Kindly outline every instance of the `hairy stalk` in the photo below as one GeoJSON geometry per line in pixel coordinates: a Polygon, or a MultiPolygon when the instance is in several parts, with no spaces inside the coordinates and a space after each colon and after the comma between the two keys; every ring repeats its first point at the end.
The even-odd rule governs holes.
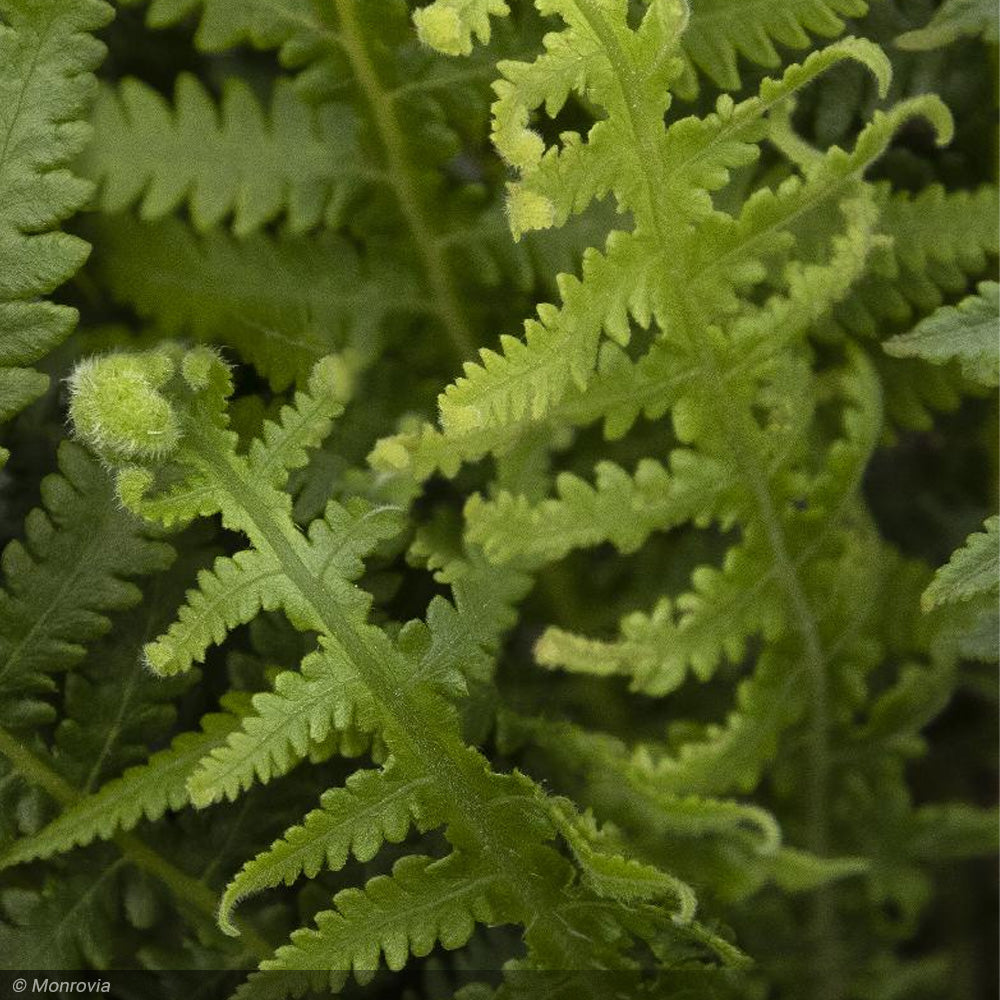
{"type": "MultiPolygon", "coordinates": [[[[208,886],[181,871],[134,834],[118,833],[112,839],[128,861],[160,880],[180,903],[192,906],[204,916],[210,926],[214,926],[219,907],[219,897],[208,886]]],[[[65,808],[79,801],[84,797],[43,760],[0,726],[0,750],[26,781],[39,787],[65,808]]],[[[273,947],[245,920],[238,920],[241,937],[253,957],[259,961],[272,953],[273,947]]]]}
{"type": "MultiPolygon", "coordinates": [[[[807,796],[808,808],[808,848],[822,858],[829,853],[827,806],[830,765],[828,691],[825,657],[814,618],[793,561],[789,553],[783,531],[761,471],[765,463],[755,460],[753,417],[745,408],[734,414],[725,405],[717,411],[735,463],[754,494],[761,520],[768,536],[779,578],[793,611],[801,639],[813,696],[809,738],[810,760],[807,796]]],[[[657,204],[655,179],[656,135],[662,124],[641,122],[633,111],[642,104],[642,81],[598,8],[589,0],[574,1],[609,55],[639,155],[637,159],[645,179],[646,217],[653,225],[662,246],[677,247],[676,231],[657,204]]],[[[835,916],[829,892],[820,889],[815,893],[812,918],[813,933],[819,954],[818,995],[824,1000],[838,996],[835,916]]],[[[702,372],[711,388],[725,384],[711,347],[699,333],[699,326],[687,305],[681,299],[685,326],[700,356],[702,372]]],[[[666,260],[682,260],[679,249],[664,255],[666,260]]]]}
{"type": "Polygon", "coordinates": [[[434,307],[460,360],[470,357],[475,351],[475,340],[468,328],[454,283],[443,251],[443,244],[434,231],[421,200],[418,183],[393,104],[393,95],[383,86],[365,46],[354,8],[355,0],[333,0],[341,25],[340,42],[353,72],[370,107],[378,136],[386,157],[388,168],[388,181],[395,195],[410,234],[414,250],[421,258],[434,302],[434,307]]]}
{"type": "Polygon", "coordinates": [[[532,876],[508,824],[495,822],[496,811],[502,804],[483,785],[483,774],[456,733],[442,732],[436,700],[424,689],[414,688],[412,676],[408,676],[391,660],[381,661],[370,648],[363,632],[346,618],[323,580],[312,572],[298,553],[303,538],[289,519],[271,517],[272,503],[254,480],[244,460],[221,449],[217,438],[207,435],[196,436],[193,428],[188,442],[208,468],[212,469],[232,508],[240,512],[255,546],[273,555],[300,598],[344,652],[385,713],[395,739],[404,741],[413,757],[436,782],[447,788],[467,828],[475,833],[477,856],[488,860],[509,889],[516,894],[524,921],[553,917],[568,900],[563,891],[532,876]]]}

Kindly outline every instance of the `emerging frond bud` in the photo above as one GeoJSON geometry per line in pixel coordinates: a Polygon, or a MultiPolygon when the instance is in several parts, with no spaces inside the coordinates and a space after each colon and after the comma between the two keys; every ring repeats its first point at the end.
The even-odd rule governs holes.
{"type": "Polygon", "coordinates": [[[157,351],[144,354],[117,354],[84,360],[69,378],[70,398],[70,415],[78,436],[106,460],[116,463],[164,458],[176,448],[181,434],[175,410],[160,390],[175,373],[176,362],[168,352],[157,351]]]}

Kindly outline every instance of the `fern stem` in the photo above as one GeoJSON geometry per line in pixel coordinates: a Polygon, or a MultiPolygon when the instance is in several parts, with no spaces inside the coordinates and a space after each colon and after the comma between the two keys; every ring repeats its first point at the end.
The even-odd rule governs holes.
{"type": "MultiPolygon", "coordinates": [[[[808,734],[809,770],[807,789],[807,844],[811,851],[824,858],[829,850],[827,805],[830,767],[829,722],[829,697],[826,661],[819,633],[762,470],[766,467],[756,447],[756,428],[749,407],[720,407],[718,411],[734,462],[751,490],[772,551],[776,572],[790,605],[803,646],[803,656],[812,687],[813,703],[808,734]]],[[[576,5],[604,46],[613,65],[625,112],[636,143],[637,162],[643,177],[647,203],[643,214],[664,247],[676,246],[676,232],[657,207],[655,157],[662,121],[641,121],[634,112],[641,105],[642,75],[624,52],[599,10],[588,0],[575,0],[576,5]]],[[[814,895],[812,929],[817,951],[817,998],[840,996],[835,918],[830,894],[821,890],[814,895]]],[[[682,296],[677,303],[682,320],[699,355],[704,376],[712,394],[726,382],[712,348],[702,334],[703,326],[682,296]]],[[[683,259],[677,251],[666,256],[683,259]]]]}
{"type": "MultiPolygon", "coordinates": [[[[405,752],[444,790],[455,811],[454,819],[478,841],[475,855],[493,868],[496,879],[517,902],[518,918],[526,925],[539,920],[550,921],[553,938],[572,935],[570,928],[562,928],[559,912],[568,901],[565,887],[538,877],[522,851],[518,823],[504,823],[498,809],[503,804],[484,780],[484,772],[456,730],[442,724],[440,696],[416,682],[415,675],[400,670],[398,662],[375,651],[365,633],[376,626],[354,623],[343,611],[321,577],[314,574],[299,555],[302,538],[291,519],[271,516],[275,505],[256,480],[241,457],[221,449],[210,429],[204,436],[191,433],[189,443],[212,472],[220,489],[227,495],[227,505],[241,513],[241,523],[255,546],[270,551],[305,607],[309,607],[322,627],[351,662],[354,670],[380,706],[386,729],[397,746],[405,743],[405,752]]],[[[570,953],[572,942],[567,940],[565,951],[570,953]]]]}
{"type": "MultiPolygon", "coordinates": [[[[744,406],[735,411],[723,406],[718,411],[729,442],[731,456],[745,482],[749,484],[771,548],[776,574],[789,602],[802,645],[804,663],[811,686],[812,700],[808,732],[808,771],[806,785],[806,845],[813,854],[826,858],[830,850],[827,804],[831,761],[827,660],[814,616],[800,579],[797,566],[789,551],[784,532],[763,471],[767,466],[755,445],[758,436],[752,414],[744,406]]],[[[829,889],[819,888],[812,897],[811,934],[817,954],[815,992],[816,1000],[834,1000],[841,995],[839,944],[833,900],[829,889]]],[[[701,336],[693,338],[697,346],[708,384],[715,387],[726,383],[711,347],[701,336]]]]}
{"type": "Polygon", "coordinates": [[[461,362],[474,354],[476,343],[468,328],[440,241],[429,220],[419,194],[419,185],[393,103],[392,94],[385,88],[367,51],[354,8],[354,0],[332,0],[341,24],[340,44],[371,110],[376,131],[386,157],[388,181],[394,193],[410,235],[414,250],[421,259],[436,311],[461,362]]]}
{"type": "MultiPolygon", "coordinates": [[[[811,851],[824,858],[829,850],[827,805],[830,767],[829,722],[829,697],[826,661],[816,623],[791,556],[763,471],[765,463],[757,458],[755,426],[749,407],[720,407],[718,411],[735,465],[750,487],[773,554],[775,569],[789,602],[802,643],[805,665],[811,682],[813,702],[808,735],[809,769],[807,792],[807,844],[811,851]]],[[[642,215],[656,233],[661,246],[677,247],[676,231],[658,208],[655,164],[658,135],[663,128],[660,120],[640,121],[634,110],[641,106],[642,90],[641,72],[626,54],[598,8],[589,0],[575,0],[576,6],[603,45],[612,64],[628,122],[635,139],[637,164],[643,177],[647,204],[642,215]]],[[[814,895],[812,929],[817,951],[817,998],[840,996],[835,918],[830,894],[821,890],[814,895]]],[[[703,326],[683,297],[676,302],[683,322],[700,357],[702,371],[712,395],[726,382],[710,345],[702,334],[703,326]]],[[[677,250],[666,257],[683,259],[677,250]]]]}
{"type": "MultiPolygon", "coordinates": [[[[198,909],[213,927],[219,907],[219,897],[206,885],[181,871],[134,834],[118,833],[112,839],[129,862],[159,879],[179,901],[198,909]]],[[[64,808],[84,798],[48,764],[0,726],[0,751],[27,782],[42,789],[64,808]]],[[[242,939],[254,958],[261,960],[271,955],[274,949],[246,920],[238,921],[242,939]]]]}

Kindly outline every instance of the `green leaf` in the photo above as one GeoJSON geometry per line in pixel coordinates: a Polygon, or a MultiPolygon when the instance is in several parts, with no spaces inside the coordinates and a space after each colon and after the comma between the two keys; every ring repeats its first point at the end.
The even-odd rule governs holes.
{"type": "Polygon", "coordinates": [[[896,357],[917,357],[937,365],[958,359],[967,378],[987,386],[996,386],[1000,380],[1000,286],[995,282],[980,282],[977,295],[966,297],[956,307],[944,306],[917,325],[911,332],[891,338],[884,346],[887,352],[896,357]]]}
{"type": "Polygon", "coordinates": [[[334,872],[344,867],[351,853],[361,862],[371,861],[385,842],[396,843],[404,840],[412,824],[423,832],[438,825],[442,820],[439,803],[434,803],[433,779],[429,776],[409,773],[406,767],[393,760],[382,771],[357,771],[348,778],[345,787],[327,790],[321,798],[319,808],[307,814],[302,824],[291,828],[266,851],[246,863],[227,887],[220,906],[219,925],[228,933],[237,933],[231,922],[233,910],[247,896],[284,883],[289,885],[301,874],[312,880],[324,866],[334,872]]]}
{"type": "MultiPolygon", "coordinates": [[[[38,833],[20,840],[0,856],[0,868],[42,858],[132,829],[143,819],[156,820],[169,810],[179,810],[191,803],[186,782],[200,760],[214,748],[222,744],[240,722],[239,713],[213,713],[202,719],[202,733],[183,733],[176,737],[169,748],[153,754],[145,764],[130,768],[121,776],[104,784],[98,792],[77,801],[38,833]]],[[[231,703],[234,711],[240,703],[234,699],[231,703]]]]}
{"type": "MultiPolygon", "coordinates": [[[[340,980],[337,975],[352,969],[359,978],[378,968],[381,956],[390,970],[401,969],[410,955],[425,957],[438,942],[446,949],[459,948],[469,940],[476,922],[491,923],[494,915],[489,896],[496,876],[465,855],[453,854],[440,860],[417,856],[404,857],[393,866],[392,876],[379,876],[367,883],[363,889],[344,889],[334,897],[334,909],[318,914],[315,929],[301,929],[293,933],[291,943],[279,948],[274,958],[261,964],[262,976],[283,970],[329,971],[331,984],[340,980]]],[[[253,995],[253,978],[248,993],[253,995]]]]}
{"type": "Polygon", "coordinates": [[[1000,516],[991,516],[984,524],[984,531],[975,533],[969,536],[964,546],[956,551],[946,565],[940,568],[921,598],[921,603],[926,611],[942,605],[959,603],[996,592],[1000,582],[1000,516]]]}
{"type": "Polygon", "coordinates": [[[229,217],[236,235],[246,236],[284,215],[292,233],[302,233],[324,223],[336,228],[353,196],[372,178],[358,147],[356,118],[342,105],[326,105],[319,111],[300,100],[290,82],[279,82],[274,89],[269,114],[265,114],[249,86],[237,77],[228,77],[219,109],[198,79],[185,73],[178,78],[173,108],[149,85],[127,78],[115,89],[103,88],[94,113],[94,136],[80,167],[100,188],[100,207],[113,214],[138,203],[144,220],[158,220],[186,203],[196,230],[204,233],[229,217]]]}
{"type": "Polygon", "coordinates": [[[899,48],[912,51],[922,51],[940,48],[951,44],[961,37],[978,36],[995,45],[998,39],[998,14],[996,4],[989,0],[944,0],[925,27],[904,33],[896,38],[895,43],[899,48]]]}
{"type": "MultiPolygon", "coordinates": [[[[44,392],[49,379],[27,367],[65,339],[76,323],[76,310],[37,300],[66,281],[85,262],[90,248],[78,237],[60,232],[57,226],[87,203],[92,187],[68,168],[90,137],[86,117],[94,89],[93,73],[106,49],[91,35],[111,20],[112,8],[100,0],[3,0],[0,4],[0,158],[0,422],[8,419],[44,392]]],[[[6,458],[0,448],[0,465],[6,458]]]]}
{"type": "Polygon", "coordinates": [[[3,552],[2,563],[8,589],[0,592],[0,688],[5,706],[0,714],[5,724],[19,726],[34,718],[51,716],[51,709],[37,699],[54,688],[50,674],[70,669],[83,658],[86,643],[105,633],[110,626],[109,614],[138,604],[142,592],[128,579],[164,570],[173,559],[173,550],[157,538],[158,533],[117,504],[106,472],[92,456],[78,445],[66,441],[59,450],[59,472],[42,480],[42,507],[31,512],[26,520],[24,541],[12,541],[3,552]]]}

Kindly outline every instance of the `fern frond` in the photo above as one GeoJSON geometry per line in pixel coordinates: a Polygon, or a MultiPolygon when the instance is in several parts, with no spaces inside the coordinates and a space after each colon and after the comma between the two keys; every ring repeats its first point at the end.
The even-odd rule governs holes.
{"type": "Polygon", "coordinates": [[[964,36],[981,36],[985,41],[996,44],[998,39],[998,16],[994,5],[986,0],[945,0],[925,27],[907,32],[897,37],[895,41],[896,45],[904,50],[919,51],[939,48],[950,44],[964,36]]]}
{"type": "Polygon", "coordinates": [[[672,896],[677,900],[677,909],[674,920],[682,924],[689,923],[694,917],[696,902],[694,891],[682,882],[658,869],[617,853],[613,842],[606,830],[600,830],[592,814],[579,814],[568,800],[553,800],[550,809],[558,828],[582,867],[584,881],[600,896],[626,902],[672,896]]]}
{"type": "MultiPolygon", "coordinates": [[[[0,421],[5,421],[40,396],[48,384],[47,377],[29,367],[66,338],[78,318],[75,309],[39,300],[67,280],[86,260],[90,247],[77,237],[58,231],[58,224],[79,210],[90,196],[91,186],[67,169],[88,140],[89,129],[84,120],[96,86],[92,74],[104,56],[105,47],[91,36],[111,19],[113,9],[101,0],[5,0],[0,6],[0,104],[5,110],[0,126],[0,282],[0,421]]],[[[0,448],[0,465],[7,454],[0,448]]]]}
{"type": "Polygon", "coordinates": [[[601,642],[549,627],[535,646],[535,656],[540,665],[601,676],[620,675],[630,678],[630,689],[652,696],[663,696],[683,683],[690,668],[701,682],[710,679],[724,654],[732,662],[739,662],[749,637],[758,632],[771,641],[781,637],[786,617],[783,597],[772,574],[762,574],[759,567],[768,557],[760,539],[747,538],[727,552],[722,568],[698,567],[692,576],[693,589],[672,601],[662,598],[649,616],[636,611],[621,621],[621,638],[612,643],[601,642]]]}
{"type": "Polygon", "coordinates": [[[195,663],[202,662],[209,646],[222,642],[230,630],[253,619],[261,609],[273,610],[283,605],[280,587],[280,569],[271,558],[251,550],[244,550],[231,557],[218,557],[212,569],[199,571],[197,588],[190,590],[178,613],[178,620],[162,635],[144,648],[144,659],[150,669],[164,676],[186,672],[195,663]]]}
{"type": "Polygon", "coordinates": [[[153,754],[146,763],[126,770],[122,776],[104,784],[98,792],[79,800],[36,834],[21,839],[0,856],[0,868],[54,855],[87,844],[96,839],[109,839],[119,832],[131,830],[144,818],[151,821],[158,819],[169,810],[179,810],[190,803],[187,780],[201,759],[222,743],[240,722],[239,704],[233,701],[228,712],[211,714],[202,718],[201,733],[183,733],[176,737],[169,748],[153,754]]]}
{"type": "Polygon", "coordinates": [[[497,500],[486,501],[476,494],[466,504],[467,537],[496,561],[527,560],[529,564],[557,560],[575,548],[593,546],[608,540],[624,553],[635,551],[654,530],[666,530],[695,518],[706,524],[729,483],[725,470],[712,461],[679,448],[671,454],[670,471],[651,459],[642,460],[633,477],[615,463],[599,462],[593,487],[573,474],[561,473],[556,482],[558,497],[533,506],[524,497],[501,493],[497,500]],[[627,509],[629,518],[621,516],[627,509]]]}
{"type": "Polygon", "coordinates": [[[434,781],[427,775],[409,773],[405,764],[392,759],[379,771],[357,771],[348,778],[345,787],[327,790],[321,798],[319,808],[307,814],[301,825],[292,827],[266,851],[246,863],[230,882],[222,899],[220,910],[220,926],[229,933],[235,933],[231,920],[232,913],[241,900],[250,895],[283,884],[290,884],[301,875],[312,878],[324,867],[332,871],[341,870],[352,853],[359,861],[367,861],[374,857],[385,842],[396,843],[404,840],[412,824],[422,831],[439,826],[444,819],[440,803],[434,803],[434,781]]]}
{"type": "Polygon", "coordinates": [[[676,756],[658,756],[643,748],[635,753],[630,770],[629,778],[638,788],[647,784],[654,791],[671,795],[715,796],[734,791],[748,793],[756,787],[763,769],[777,751],[780,735],[803,716],[808,704],[809,690],[802,685],[800,674],[788,671],[786,664],[787,651],[775,646],[760,655],[753,675],[739,684],[736,693],[736,708],[723,724],[708,727],[703,740],[684,742],[676,756]]]}
{"type": "Polygon", "coordinates": [[[84,657],[84,643],[101,636],[110,626],[108,615],[138,603],[141,593],[128,579],[166,569],[174,553],[149,527],[116,504],[103,469],[83,448],[67,441],[59,448],[59,471],[42,482],[43,508],[32,511],[26,521],[24,542],[12,541],[3,552],[2,562],[8,588],[0,593],[0,691],[4,697],[3,724],[15,727],[52,717],[52,710],[38,697],[54,689],[50,674],[70,669],[84,657]]]}
{"type": "Polygon", "coordinates": [[[984,186],[972,191],[946,192],[940,185],[931,185],[916,195],[903,192],[893,193],[885,184],[876,186],[876,195],[881,207],[879,230],[892,240],[892,252],[860,280],[850,299],[837,307],[828,325],[865,337],[877,337],[888,323],[896,325],[911,322],[915,314],[929,313],[942,305],[945,293],[964,293],[970,277],[983,276],[990,258],[998,255],[998,232],[993,220],[1000,208],[996,186],[984,186]]]}
{"type": "MultiPolygon", "coordinates": [[[[535,424],[552,417],[574,383],[581,388],[589,384],[597,358],[599,339],[609,314],[617,319],[608,331],[615,340],[627,342],[629,313],[643,326],[655,317],[673,354],[693,352],[687,336],[677,329],[679,316],[688,316],[703,328],[726,318],[741,307],[740,293],[758,284],[787,258],[803,215],[839,200],[887,146],[897,128],[916,115],[930,118],[941,141],[947,141],[952,123],[939,99],[921,96],[874,115],[849,153],[835,147],[809,167],[804,181],[792,177],[776,192],[761,188],[746,204],[738,220],[715,211],[693,230],[659,219],[653,207],[629,204],[625,187],[618,194],[637,219],[634,233],[613,232],[608,247],[621,248],[625,258],[616,261],[619,285],[606,278],[613,295],[604,292],[603,263],[591,277],[584,264],[584,279],[562,278],[563,307],[540,306],[539,319],[526,324],[526,340],[502,339],[503,354],[481,351],[482,365],[465,364],[464,374],[439,397],[441,431],[427,430],[383,443],[372,458],[382,467],[396,471],[457,468],[456,451],[466,460],[505,446],[529,419],[535,424]],[[638,272],[628,263],[633,252],[638,272]]],[[[676,136],[678,169],[668,170],[666,155],[655,189],[677,192],[678,199],[701,189],[696,180],[718,175],[714,187],[724,184],[727,168],[745,161],[746,142],[759,140],[759,116],[839,60],[860,59],[885,83],[888,69],[883,57],[864,42],[852,38],[810,56],[802,66],[792,66],[779,81],[764,81],[759,96],[736,106],[722,98],[710,130],[680,120],[663,134],[662,125],[649,123],[659,148],[676,136]]],[[[521,184],[529,191],[536,175],[534,165],[522,171],[521,184]]],[[[549,156],[537,149],[524,163],[545,165],[549,156]]],[[[829,292],[845,291],[849,282],[833,281],[829,292]]],[[[801,294],[798,307],[807,316],[809,295],[801,294]]],[[[611,258],[590,254],[594,266],[611,258]]],[[[801,280],[800,289],[807,293],[810,281],[801,280]]],[[[646,170],[632,163],[628,170],[646,170]]],[[[834,260],[849,259],[841,252],[834,260]]]]}
{"type": "MultiPolygon", "coordinates": [[[[367,620],[370,598],[344,579],[362,565],[350,537],[340,547],[343,531],[329,514],[303,535],[292,520],[289,499],[253,472],[226,420],[225,399],[231,388],[228,370],[211,351],[167,346],[143,355],[115,355],[85,363],[71,381],[71,412],[78,429],[119,467],[119,493],[130,506],[171,516],[176,489],[190,478],[208,490],[207,509],[221,511],[224,524],[249,536],[252,551],[279,561],[290,620],[299,628],[319,633],[319,648],[304,659],[300,670],[279,674],[273,692],[253,696],[254,715],[203,760],[186,785],[195,806],[226,798],[289,769],[315,748],[329,754],[334,741],[344,753],[361,753],[374,740],[373,757],[412,760],[414,776],[430,776],[455,858],[475,857],[475,887],[503,886],[496,900],[505,921],[532,922],[532,959],[558,968],[562,962],[593,964],[594,958],[580,952],[577,924],[590,925],[573,913],[577,899],[607,905],[584,883],[570,890],[573,866],[543,843],[553,835],[535,784],[522,776],[494,774],[483,756],[463,742],[460,715],[448,698],[465,682],[448,638],[460,627],[454,617],[436,611],[430,624],[443,626],[440,643],[427,626],[404,626],[395,639],[367,620]],[[121,384],[131,405],[122,407],[121,384]]],[[[404,961],[411,947],[422,954],[437,941],[463,943],[471,931],[470,905],[478,914],[484,895],[456,910],[454,902],[468,880],[449,876],[450,903],[428,924],[426,899],[422,923],[399,928],[399,937],[372,937],[361,907],[356,938],[347,903],[320,921],[320,931],[301,934],[275,958],[275,969],[320,961],[322,969],[373,968],[382,949],[391,967],[404,961]],[[347,953],[328,949],[323,925],[337,928],[347,953]],[[326,960],[313,956],[322,947],[326,960]]],[[[627,911],[614,910],[626,931],[602,948],[602,962],[623,961],[619,953],[633,941],[669,932],[669,921],[629,921],[627,911]]],[[[508,614],[503,597],[473,628],[493,649],[508,614]]],[[[434,555],[441,572],[469,585],[462,601],[476,598],[475,572],[434,555]]],[[[392,890],[387,897],[403,918],[406,906],[392,890]]],[[[426,865],[428,873],[448,872],[453,862],[426,865]]],[[[510,585],[523,592],[523,581],[513,573],[510,585]]],[[[437,884],[431,879],[425,887],[434,899],[437,884]]],[[[343,899],[369,898],[356,891],[343,899]]],[[[388,927],[376,907],[379,928],[388,927]]]]}
{"type": "MultiPolygon", "coordinates": [[[[274,958],[262,964],[260,980],[279,970],[327,971],[330,987],[339,988],[350,969],[360,978],[377,969],[381,957],[389,969],[400,970],[410,955],[424,957],[438,944],[447,949],[459,948],[469,940],[476,923],[491,923],[495,917],[490,897],[497,889],[495,874],[465,854],[454,853],[440,860],[417,856],[404,857],[394,865],[392,876],[378,876],[367,883],[363,890],[346,888],[334,897],[335,909],[320,913],[316,918],[317,930],[301,929],[293,934],[291,943],[279,948],[274,958]]],[[[257,996],[252,978],[238,996],[257,996]]]]}
{"type": "Polygon", "coordinates": [[[918,357],[935,365],[958,359],[967,379],[989,386],[996,386],[1000,377],[1000,349],[997,342],[997,333],[1000,328],[1000,286],[995,282],[981,282],[978,287],[978,294],[965,298],[954,307],[942,307],[907,334],[899,335],[886,342],[885,351],[896,357],[918,357]]]}
{"type": "Polygon", "coordinates": [[[489,43],[491,35],[490,17],[506,17],[509,13],[508,0],[434,0],[436,1],[414,12],[413,19],[420,40],[436,50],[448,55],[469,55],[473,47],[473,36],[484,45],[489,43]]]}
{"type": "Polygon", "coordinates": [[[318,447],[331,431],[333,419],[341,414],[353,390],[354,368],[349,358],[328,356],[314,365],[305,390],[296,393],[292,404],[281,407],[277,421],[266,420],[260,436],[251,443],[248,459],[252,471],[278,490],[285,486],[289,472],[308,463],[307,449],[318,447]]]}
{"type": "MultiPolygon", "coordinates": [[[[302,69],[307,79],[339,78],[336,56],[337,38],[334,21],[312,5],[311,0],[246,0],[151,0],[146,21],[154,29],[177,25],[198,10],[200,15],[195,40],[199,49],[208,52],[221,52],[247,43],[257,49],[277,49],[283,66],[302,69]]],[[[126,6],[136,5],[147,0],[120,0],[126,6]]]]}
{"type": "Polygon", "coordinates": [[[922,595],[921,604],[927,610],[943,605],[958,603],[977,597],[988,595],[997,590],[1000,571],[1000,518],[993,516],[986,520],[983,531],[970,535],[964,546],[955,552],[947,564],[937,571],[933,580],[922,595]]]}
{"type": "Polygon", "coordinates": [[[776,44],[796,50],[809,47],[812,36],[831,39],[845,30],[845,19],[864,16],[869,6],[864,0],[788,0],[779,6],[768,4],[750,5],[734,0],[691,0],[689,20],[681,43],[688,64],[686,74],[677,91],[688,99],[697,93],[698,81],[694,68],[705,74],[719,87],[726,90],[739,90],[741,83],[738,61],[740,57],[758,66],[773,68],[781,63],[776,44]]]}
{"type": "Polygon", "coordinates": [[[350,662],[329,647],[305,657],[298,672],[287,671],[279,674],[274,683],[274,691],[255,695],[252,700],[254,713],[246,717],[241,728],[230,735],[226,743],[207,754],[188,782],[191,799],[199,807],[224,798],[234,799],[257,782],[265,783],[286,773],[306,756],[311,747],[324,743],[333,736],[340,737],[342,751],[364,752],[377,725],[378,712],[370,694],[351,668],[350,662]]]}
{"type": "Polygon", "coordinates": [[[239,240],[221,228],[199,236],[180,220],[169,218],[146,224],[127,214],[98,217],[88,231],[95,246],[93,267],[117,301],[129,305],[165,336],[184,336],[232,347],[280,392],[294,381],[303,385],[311,369],[323,355],[350,348],[367,361],[380,353],[386,321],[393,315],[433,315],[434,306],[419,288],[419,280],[413,269],[382,250],[362,256],[347,242],[330,233],[296,237],[281,233],[274,237],[261,233],[239,240]]]}
{"type": "Polygon", "coordinates": [[[331,104],[315,109],[298,98],[292,84],[281,80],[275,85],[270,111],[266,117],[250,87],[237,77],[227,78],[219,108],[195,76],[178,77],[173,106],[147,85],[133,78],[101,91],[93,114],[94,136],[80,165],[85,175],[99,185],[99,205],[104,212],[117,213],[138,203],[142,219],[157,220],[187,203],[194,227],[204,233],[231,216],[234,233],[244,237],[279,217],[286,217],[291,233],[302,233],[323,224],[336,228],[353,196],[376,176],[365,164],[358,146],[356,121],[347,108],[331,104]]]}

